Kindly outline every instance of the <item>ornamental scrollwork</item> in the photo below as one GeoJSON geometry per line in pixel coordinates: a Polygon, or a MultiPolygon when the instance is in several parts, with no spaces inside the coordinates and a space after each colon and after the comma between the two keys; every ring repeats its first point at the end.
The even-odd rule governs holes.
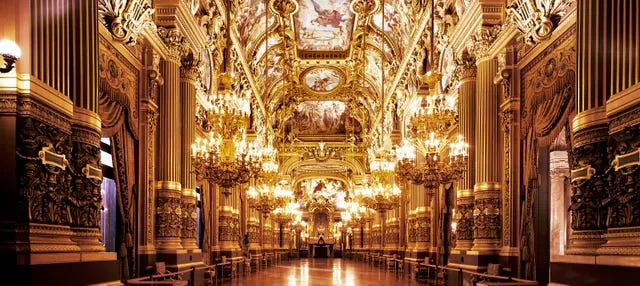
{"type": "Polygon", "coordinates": [[[182,211],[180,198],[170,197],[163,197],[157,197],[156,208],[157,237],[161,238],[164,237],[181,237],[182,221],[182,211]]]}
{"type": "Polygon", "coordinates": [[[566,9],[570,6],[573,1],[569,0],[514,0],[507,7],[507,19],[519,29],[525,42],[530,45],[534,45],[551,37],[552,32],[556,29],[561,19],[566,13],[566,9]]]}
{"type": "Polygon", "coordinates": [[[32,118],[18,118],[18,146],[17,154],[18,158],[19,194],[19,203],[26,212],[19,213],[19,219],[31,222],[63,225],[72,223],[71,202],[69,201],[72,184],[72,176],[67,159],[72,152],[72,145],[69,135],[58,128],[49,125],[32,118]]]}
{"type": "MultiPolygon", "coordinates": [[[[73,186],[71,194],[67,199],[70,205],[73,221],[70,225],[85,227],[100,227],[101,212],[103,208],[101,192],[102,174],[100,166],[100,148],[95,144],[89,144],[74,140],[73,143],[73,157],[71,161],[72,166],[73,186]]],[[[78,127],[74,131],[74,136],[80,136],[86,138],[90,136],[82,136],[85,132],[78,132],[78,127]]],[[[96,142],[99,142],[99,135],[95,134],[96,142]]]]}
{"type": "Polygon", "coordinates": [[[139,33],[147,26],[155,26],[152,17],[154,10],[148,0],[98,0],[98,6],[99,20],[112,34],[115,39],[129,45],[136,45],[139,33]]]}
{"type": "Polygon", "coordinates": [[[183,200],[181,208],[182,208],[182,224],[183,228],[181,231],[181,238],[195,238],[196,234],[197,226],[197,221],[196,204],[195,199],[191,199],[193,200],[187,201],[183,200]]]}
{"type": "Polygon", "coordinates": [[[500,198],[489,198],[476,198],[475,203],[475,208],[473,214],[475,218],[474,223],[474,239],[500,239],[500,227],[501,223],[500,216],[500,198]]]}
{"type": "Polygon", "coordinates": [[[474,223],[473,210],[474,206],[472,202],[471,203],[463,204],[459,202],[457,206],[456,219],[457,219],[456,232],[457,240],[460,241],[460,240],[471,241],[474,239],[474,223]]]}

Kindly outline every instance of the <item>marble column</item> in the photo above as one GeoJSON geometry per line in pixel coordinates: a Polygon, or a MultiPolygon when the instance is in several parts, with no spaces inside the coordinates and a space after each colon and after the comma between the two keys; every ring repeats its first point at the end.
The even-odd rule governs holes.
{"type": "Polygon", "coordinates": [[[181,239],[183,248],[193,250],[199,251],[196,241],[196,227],[197,222],[196,207],[196,180],[191,160],[191,153],[187,151],[195,139],[196,84],[198,83],[199,72],[198,68],[199,60],[194,57],[193,53],[190,53],[181,59],[180,76],[181,116],[182,129],[181,132],[181,163],[182,169],[181,173],[182,195],[181,199],[182,221],[181,239]]]}
{"type": "Polygon", "coordinates": [[[566,198],[568,193],[567,186],[568,178],[570,174],[567,151],[552,151],[550,154],[550,208],[551,212],[550,225],[550,256],[563,255],[567,240],[567,228],[566,213],[569,203],[566,198]]]}
{"type": "Polygon", "coordinates": [[[475,227],[473,249],[487,254],[499,251],[501,235],[501,199],[500,176],[501,172],[500,151],[500,132],[498,119],[499,95],[499,87],[493,83],[493,78],[497,71],[497,61],[491,57],[484,55],[477,59],[476,105],[476,125],[475,138],[476,148],[474,198],[474,223],[475,227]]]}
{"type": "Polygon", "coordinates": [[[156,248],[159,253],[176,253],[183,248],[181,243],[182,213],[181,199],[182,195],[181,176],[181,131],[180,72],[180,60],[184,43],[184,39],[178,30],[159,28],[159,33],[169,50],[169,55],[160,64],[160,71],[164,78],[164,85],[160,88],[159,99],[158,158],[156,190],[156,248]]]}

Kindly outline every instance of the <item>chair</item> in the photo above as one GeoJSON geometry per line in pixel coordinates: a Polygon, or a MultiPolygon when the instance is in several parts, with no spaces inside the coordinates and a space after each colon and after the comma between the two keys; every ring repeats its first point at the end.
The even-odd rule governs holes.
{"type": "Polygon", "coordinates": [[[395,271],[396,269],[396,254],[391,255],[393,256],[389,256],[386,258],[386,262],[387,270],[390,271],[395,271]]]}
{"type": "Polygon", "coordinates": [[[204,274],[205,276],[205,285],[214,285],[216,277],[216,274],[215,267],[211,267],[206,269],[204,274]]]}
{"type": "Polygon", "coordinates": [[[500,275],[500,271],[501,269],[500,264],[489,263],[488,266],[487,270],[487,274],[492,275],[498,276],[500,275]]]}

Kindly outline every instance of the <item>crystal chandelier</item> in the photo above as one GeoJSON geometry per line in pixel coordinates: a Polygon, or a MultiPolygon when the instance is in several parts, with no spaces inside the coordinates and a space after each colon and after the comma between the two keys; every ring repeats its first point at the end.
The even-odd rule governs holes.
{"type": "Polygon", "coordinates": [[[375,182],[372,184],[365,182],[364,186],[356,187],[354,191],[355,197],[365,206],[375,210],[380,213],[383,213],[395,207],[399,202],[401,194],[401,191],[396,184],[384,184],[381,182],[375,182]]]}
{"type": "Polygon", "coordinates": [[[298,205],[295,203],[287,203],[286,206],[277,208],[271,212],[271,216],[273,220],[281,225],[285,225],[293,221],[297,217],[301,215],[301,211],[298,209],[298,205]]]}
{"type": "MultiPolygon", "coordinates": [[[[246,130],[249,124],[251,109],[247,93],[236,93],[233,87],[234,80],[233,73],[227,70],[230,65],[230,57],[231,43],[228,24],[223,71],[218,77],[218,88],[217,93],[211,95],[207,107],[207,113],[204,124],[209,134],[208,138],[197,138],[192,146],[192,162],[196,176],[198,180],[207,180],[220,186],[224,195],[228,195],[235,185],[247,183],[253,177],[257,176],[261,170],[258,154],[253,145],[249,146],[246,141],[246,130]]],[[[229,24],[230,16],[228,10],[226,17],[229,24]]]]}
{"type": "Polygon", "coordinates": [[[254,145],[247,144],[245,133],[249,123],[250,109],[249,101],[246,97],[235,94],[231,86],[233,79],[229,73],[224,73],[219,76],[220,86],[218,93],[211,97],[207,110],[206,127],[209,131],[208,138],[197,138],[192,146],[192,161],[196,176],[199,180],[204,179],[217,184],[222,188],[224,193],[229,193],[231,188],[239,184],[247,183],[253,177],[260,173],[261,167],[257,150],[254,145]]]}
{"type": "MultiPolygon", "coordinates": [[[[397,173],[402,179],[409,180],[416,184],[422,184],[429,190],[435,190],[441,184],[458,179],[467,169],[469,144],[465,143],[461,135],[457,136],[456,141],[449,143],[449,135],[458,120],[457,107],[457,92],[444,93],[439,86],[443,74],[436,71],[436,66],[434,62],[434,36],[432,36],[430,49],[431,71],[425,73],[420,77],[426,88],[421,89],[418,95],[422,97],[421,104],[413,110],[409,120],[408,132],[413,142],[405,139],[402,146],[396,146],[397,173]],[[416,147],[424,156],[424,162],[419,163],[416,159],[416,147]],[[448,148],[449,160],[443,159],[440,154],[445,151],[447,144],[448,148]]],[[[435,35],[434,17],[432,17],[432,31],[431,35],[435,35]]],[[[432,2],[432,16],[435,10],[432,2]]]]}
{"type": "Polygon", "coordinates": [[[345,222],[349,222],[356,226],[360,226],[373,221],[373,217],[376,212],[372,209],[364,206],[359,205],[357,202],[349,202],[345,212],[341,212],[342,218],[345,222]]]}
{"type": "Polygon", "coordinates": [[[250,186],[247,191],[247,197],[249,205],[265,215],[271,213],[274,209],[286,206],[287,202],[293,200],[294,196],[291,189],[280,184],[272,185],[263,184],[256,189],[254,186],[250,186]]]}
{"type": "Polygon", "coordinates": [[[443,160],[440,154],[443,148],[446,143],[446,139],[437,136],[435,132],[431,132],[427,138],[419,141],[424,152],[424,163],[420,164],[416,161],[416,148],[408,140],[404,140],[402,146],[398,147],[398,155],[397,174],[403,179],[411,181],[416,184],[424,185],[428,190],[437,189],[440,184],[459,179],[466,170],[468,162],[468,151],[469,145],[463,141],[462,135],[458,135],[456,141],[449,144],[449,160],[443,160]]]}

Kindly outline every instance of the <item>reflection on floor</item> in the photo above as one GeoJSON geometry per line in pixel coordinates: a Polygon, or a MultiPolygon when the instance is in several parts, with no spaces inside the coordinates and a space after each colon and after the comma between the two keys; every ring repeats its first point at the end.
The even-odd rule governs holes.
{"type": "Polygon", "coordinates": [[[293,260],[277,265],[268,268],[257,273],[252,273],[231,282],[227,281],[224,285],[318,285],[324,286],[333,285],[343,285],[347,286],[354,285],[425,285],[400,274],[397,275],[382,268],[370,266],[369,264],[345,259],[307,259],[293,260]]]}

